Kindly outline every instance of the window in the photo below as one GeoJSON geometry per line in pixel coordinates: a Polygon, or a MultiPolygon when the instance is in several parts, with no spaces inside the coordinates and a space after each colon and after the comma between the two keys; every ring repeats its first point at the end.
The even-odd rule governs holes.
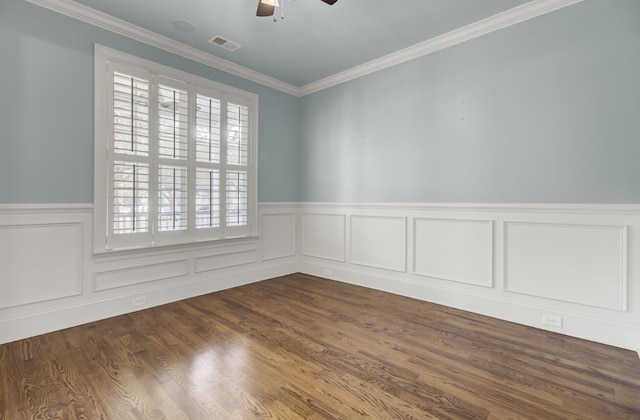
{"type": "Polygon", "coordinates": [[[256,204],[257,96],[240,90],[100,46],[95,47],[95,188],[94,208],[95,220],[94,251],[175,244],[256,235],[256,204]]]}

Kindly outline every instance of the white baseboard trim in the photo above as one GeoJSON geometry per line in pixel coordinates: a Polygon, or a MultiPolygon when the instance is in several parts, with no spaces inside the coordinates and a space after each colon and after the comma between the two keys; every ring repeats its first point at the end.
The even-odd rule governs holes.
{"type": "Polygon", "coordinates": [[[61,307],[50,310],[18,316],[0,321],[0,343],[6,343],[75,326],[97,321],[189,298],[249,284],[297,272],[296,262],[279,265],[265,266],[223,275],[189,283],[183,283],[166,287],[145,290],[141,292],[91,300],[85,300],[78,304],[61,307]],[[145,304],[138,307],[132,307],[132,299],[143,296],[147,299],[145,304]]]}

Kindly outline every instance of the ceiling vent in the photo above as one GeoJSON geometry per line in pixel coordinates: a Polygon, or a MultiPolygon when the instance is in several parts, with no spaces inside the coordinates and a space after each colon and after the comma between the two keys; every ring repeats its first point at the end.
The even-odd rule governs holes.
{"type": "Polygon", "coordinates": [[[210,43],[221,47],[229,51],[234,51],[241,47],[241,44],[231,41],[221,36],[217,35],[216,35],[208,41],[210,43]]]}

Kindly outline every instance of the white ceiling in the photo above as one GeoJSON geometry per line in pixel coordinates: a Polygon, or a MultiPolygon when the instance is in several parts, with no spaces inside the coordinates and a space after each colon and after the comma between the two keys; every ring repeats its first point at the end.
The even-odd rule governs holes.
{"type": "MultiPolygon", "coordinates": [[[[89,21],[95,24],[99,20],[117,18],[102,27],[129,26],[127,32],[136,33],[143,27],[143,40],[152,40],[156,33],[161,44],[172,43],[174,51],[188,50],[201,61],[203,56],[226,64],[219,68],[225,69],[234,63],[248,72],[263,75],[285,86],[284,90],[299,90],[318,82],[366,65],[374,60],[398,54],[399,50],[414,48],[444,34],[465,32],[459,28],[471,26],[475,28],[489,27],[488,22],[498,22],[497,29],[569,5],[579,0],[339,0],[332,7],[319,0],[279,0],[284,6],[285,20],[280,20],[281,8],[276,10],[277,23],[270,17],[256,17],[257,0],[59,0],[52,6],[53,0],[26,0],[55,9],[60,9],[63,2],[67,14],[84,16],[93,15],[89,21]],[[208,42],[216,34],[243,45],[232,53],[208,42]],[[179,28],[175,21],[187,21],[196,27],[190,32],[179,28]]],[[[479,34],[491,32],[485,28],[479,34]]]]}
{"type": "Polygon", "coordinates": [[[319,0],[280,0],[281,7],[277,9],[274,17],[256,17],[257,0],[25,0],[33,3],[248,79],[299,96],[314,92],[389,66],[492,32],[582,1],[578,0],[339,0],[332,7],[319,0]],[[221,36],[242,46],[232,53],[208,42],[213,36],[221,36]],[[283,8],[285,18],[281,19],[283,8]]]}

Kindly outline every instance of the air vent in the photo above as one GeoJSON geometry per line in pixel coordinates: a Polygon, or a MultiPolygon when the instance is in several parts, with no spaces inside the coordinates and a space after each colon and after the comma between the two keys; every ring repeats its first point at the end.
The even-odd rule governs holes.
{"type": "Polygon", "coordinates": [[[231,41],[221,36],[217,35],[215,36],[209,40],[209,43],[219,46],[229,51],[234,51],[241,47],[241,44],[231,41]]]}

